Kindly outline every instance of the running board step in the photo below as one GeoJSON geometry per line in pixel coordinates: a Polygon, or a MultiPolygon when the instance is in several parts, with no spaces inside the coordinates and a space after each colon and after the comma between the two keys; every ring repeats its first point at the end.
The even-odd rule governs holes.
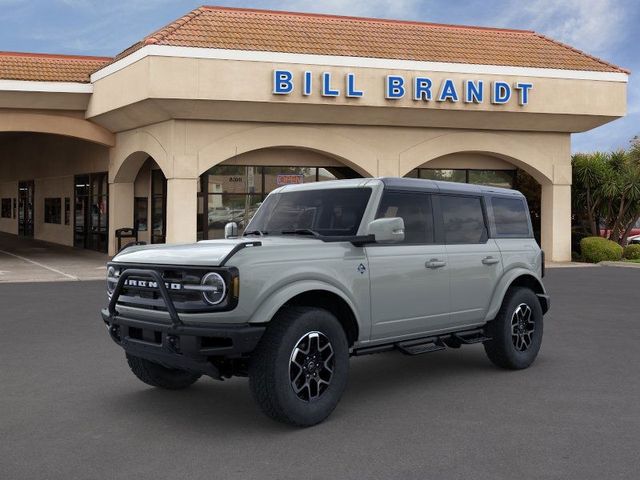
{"type": "Polygon", "coordinates": [[[403,353],[407,355],[416,355],[438,351],[446,349],[445,347],[437,344],[433,342],[420,343],[410,342],[403,342],[396,344],[396,348],[397,348],[403,353]]]}
{"type": "Polygon", "coordinates": [[[455,334],[455,333],[450,336],[459,341],[463,344],[467,344],[467,345],[485,342],[486,341],[491,340],[491,338],[486,336],[481,333],[474,335],[455,334]]]}

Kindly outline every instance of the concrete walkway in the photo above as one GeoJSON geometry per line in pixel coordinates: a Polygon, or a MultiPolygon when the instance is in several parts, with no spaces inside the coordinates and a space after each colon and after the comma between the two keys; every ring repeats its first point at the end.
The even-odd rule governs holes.
{"type": "Polygon", "coordinates": [[[106,274],[106,263],[109,258],[106,254],[86,250],[63,246],[36,240],[18,237],[13,235],[0,232],[0,283],[26,282],[67,281],[92,280],[104,279],[106,274]]]}

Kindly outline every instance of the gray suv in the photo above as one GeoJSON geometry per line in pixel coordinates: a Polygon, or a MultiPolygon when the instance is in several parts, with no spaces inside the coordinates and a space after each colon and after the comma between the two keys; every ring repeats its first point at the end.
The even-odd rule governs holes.
{"type": "Polygon", "coordinates": [[[550,305],[543,285],[544,257],[533,236],[526,200],[518,191],[454,183],[395,178],[337,180],[281,187],[269,194],[239,238],[204,241],[195,244],[136,246],[125,249],[108,264],[107,288],[110,301],[101,314],[112,339],[125,350],[128,363],[134,374],[146,384],[167,389],[185,389],[204,375],[217,379],[248,375],[252,393],[264,413],[277,420],[300,426],[318,424],[333,411],[346,387],[350,357],[394,350],[413,355],[482,342],[490,362],[505,369],[526,369],[535,359],[542,343],[543,317],[550,305]]]}

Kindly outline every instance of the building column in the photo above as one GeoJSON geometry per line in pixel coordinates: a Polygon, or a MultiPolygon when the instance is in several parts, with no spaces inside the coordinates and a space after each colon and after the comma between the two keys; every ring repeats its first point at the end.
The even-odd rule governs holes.
{"type": "Polygon", "coordinates": [[[197,191],[199,178],[171,178],[167,179],[166,238],[166,243],[192,243],[197,241],[197,191]]]}
{"type": "Polygon", "coordinates": [[[116,230],[122,228],[132,228],[134,220],[134,182],[118,182],[109,184],[109,225],[108,248],[108,253],[111,257],[117,253],[117,240],[115,234],[116,230]]]}
{"type": "Polygon", "coordinates": [[[561,184],[543,184],[541,188],[541,241],[546,260],[554,262],[566,262],[571,261],[571,185],[561,184]]]}

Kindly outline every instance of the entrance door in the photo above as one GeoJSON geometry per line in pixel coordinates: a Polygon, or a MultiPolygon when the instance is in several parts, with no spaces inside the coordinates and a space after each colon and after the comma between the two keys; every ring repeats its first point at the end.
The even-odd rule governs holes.
{"type": "Polygon", "coordinates": [[[21,236],[33,238],[34,234],[34,180],[29,181],[23,181],[19,182],[19,210],[18,214],[19,228],[19,235],[21,236]]]}
{"type": "Polygon", "coordinates": [[[389,191],[384,193],[377,218],[402,217],[405,225],[405,240],[398,244],[377,244],[367,245],[366,252],[369,263],[371,290],[372,339],[379,340],[392,336],[403,335],[407,336],[432,332],[449,327],[450,292],[448,264],[445,245],[436,241],[434,227],[431,195],[423,193],[395,192],[389,191]]]}
{"type": "Polygon", "coordinates": [[[74,237],[74,246],[103,252],[107,252],[108,226],[108,189],[107,172],[75,176],[74,237]]]}

